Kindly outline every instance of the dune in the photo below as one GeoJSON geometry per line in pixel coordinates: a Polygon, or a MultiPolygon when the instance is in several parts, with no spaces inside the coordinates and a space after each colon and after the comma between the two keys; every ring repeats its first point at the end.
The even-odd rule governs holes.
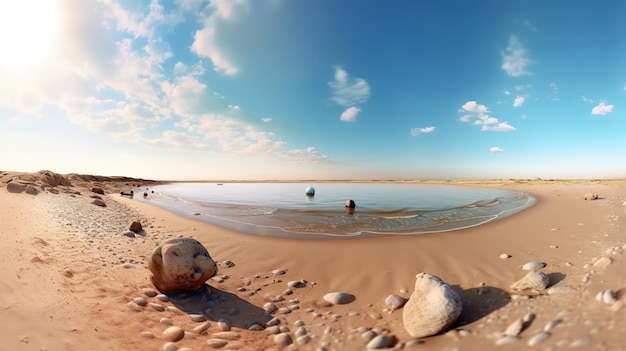
{"type": "Polygon", "coordinates": [[[157,183],[141,179],[56,174],[46,171],[35,173],[0,172],[0,239],[3,244],[0,298],[0,350],[81,350],[86,348],[101,350],[364,350],[374,335],[385,335],[391,348],[438,350],[489,349],[618,350],[624,347],[622,332],[626,332],[626,278],[624,212],[626,180],[582,181],[491,181],[453,182],[525,191],[537,198],[537,205],[512,216],[472,228],[449,232],[414,236],[396,236],[319,240],[261,237],[248,235],[182,216],[118,194],[134,186],[140,192],[157,183]],[[149,278],[148,260],[153,249],[166,239],[181,236],[194,238],[204,245],[218,265],[218,274],[209,280],[204,297],[167,296],[156,291],[149,278]],[[384,300],[391,294],[407,299],[412,293],[416,275],[423,272],[435,275],[453,287],[463,302],[463,311],[454,325],[437,335],[415,339],[403,327],[402,308],[391,309],[384,300]],[[514,291],[510,286],[528,273],[521,267],[528,262],[543,262],[549,286],[541,291],[514,291]],[[333,305],[323,299],[329,292],[344,292],[355,297],[349,304],[333,305]],[[31,185],[38,193],[8,192],[8,183],[31,185]],[[141,223],[144,231],[135,237],[125,236],[133,220],[141,223]],[[524,326],[508,338],[505,331],[516,322],[524,326]],[[263,306],[270,302],[278,309],[268,315],[263,306]],[[583,198],[588,192],[600,194],[598,199],[588,201],[583,198]],[[602,294],[610,289],[614,300],[603,301],[602,294]],[[93,205],[97,195],[107,206],[93,205]],[[91,192],[94,187],[103,189],[104,195],[91,192]],[[260,325],[271,318],[277,317],[269,325],[260,325]],[[182,339],[172,335],[181,331],[182,339]]]}

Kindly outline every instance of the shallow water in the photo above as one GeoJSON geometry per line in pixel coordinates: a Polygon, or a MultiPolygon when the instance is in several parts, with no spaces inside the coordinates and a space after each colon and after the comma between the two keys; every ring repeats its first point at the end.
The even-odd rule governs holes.
{"type": "Polygon", "coordinates": [[[406,235],[448,231],[475,226],[511,215],[533,205],[536,201],[533,197],[521,192],[491,188],[447,185],[383,183],[207,183],[175,183],[153,187],[147,198],[134,197],[140,201],[145,201],[178,213],[249,234],[286,237],[335,237],[385,235],[406,235]],[[356,203],[355,211],[349,212],[344,205],[349,198],[356,203]],[[305,196],[305,189],[310,186],[315,187],[315,196],[305,196]]]}

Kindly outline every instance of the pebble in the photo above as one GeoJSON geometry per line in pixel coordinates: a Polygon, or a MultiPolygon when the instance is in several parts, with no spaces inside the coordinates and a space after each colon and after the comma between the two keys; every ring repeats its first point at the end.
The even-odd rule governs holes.
{"type": "Polygon", "coordinates": [[[149,306],[153,308],[155,310],[161,312],[165,310],[165,307],[159,304],[153,303],[149,303],[149,306]]]}
{"type": "Polygon", "coordinates": [[[162,350],[165,351],[177,351],[178,349],[177,345],[173,342],[168,342],[164,344],[162,350]]]}
{"type": "Polygon", "coordinates": [[[328,302],[335,305],[342,304],[347,304],[352,302],[356,299],[355,296],[348,293],[342,292],[332,292],[324,295],[323,299],[328,302]]]}
{"type": "Polygon", "coordinates": [[[531,271],[535,271],[543,268],[546,267],[546,263],[542,262],[534,261],[522,265],[522,270],[531,271]]]}
{"type": "Polygon", "coordinates": [[[555,319],[546,324],[543,329],[544,332],[548,332],[554,328],[563,321],[560,319],[555,319]]]}
{"type": "Polygon", "coordinates": [[[213,339],[208,339],[207,342],[208,345],[213,348],[220,348],[226,346],[228,342],[227,341],[222,339],[218,339],[212,338],[213,339]]]}
{"type": "Polygon", "coordinates": [[[376,333],[371,330],[367,330],[361,334],[361,338],[365,339],[363,340],[368,340],[368,341],[376,337],[376,333]]]}
{"type": "Polygon", "coordinates": [[[138,312],[142,311],[142,306],[139,305],[134,302],[130,301],[127,305],[132,311],[138,312]]]}
{"type": "Polygon", "coordinates": [[[309,343],[311,339],[312,338],[308,335],[305,335],[298,337],[296,340],[299,345],[305,345],[309,343]]]}
{"type": "Polygon", "coordinates": [[[206,321],[206,317],[201,313],[192,313],[188,315],[190,317],[192,321],[197,322],[202,322],[206,321]]]}
{"type": "Polygon", "coordinates": [[[608,289],[608,290],[598,292],[596,296],[596,300],[599,302],[609,305],[613,305],[617,300],[615,296],[615,294],[612,290],[608,289]]]}
{"type": "Polygon", "coordinates": [[[271,314],[272,313],[276,312],[278,310],[277,306],[273,303],[271,302],[269,302],[263,305],[263,307],[264,311],[271,314]]]}
{"type": "Polygon", "coordinates": [[[219,327],[221,331],[230,331],[231,329],[231,324],[229,320],[223,318],[218,320],[218,327],[219,327]]]}
{"type": "Polygon", "coordinates": [[[224,331],[222,332],[218,332],[213,334],[212,336],[216,338],[228,340],[236,340],[240,338],[240,334],[236,332],[232,331],[224,331]]]}
{"type": "Polygon", "coordinates": [[[593,263],[593,266],[596,267],[601,268],[605,268],[609,266],[612,262],[613,261],[612,258],[605,256],[603,256],[601,257],[593,263]]]}
{"type": "Polygon", "coordinates": [[[227,260],[222,263],[227,267],[230,268],[235,266],[234,262],[230,261],[231,260],[227,260]]]}
{"type": "Polygon", "coordinates": [[[156,337],[152,332],[148,331],[144,331],[139,333],[140,335],[141,336],[147,339],[152,339],[156,337]]]}
{"type": "Polygon", "coordinates": [[[210,322],[206,321],[205,322],[193,328],[194,331],[199,334],[203,334],[210,326],[211,325],[210,322]]]}
{"type": "Polygon", "coordinates": [[[275,269],[277,270],[273,270],[272,273],[275,276],[283,275],[286,274],[286,271],[282,269],[275,269]]]}
{"type": "Polygon", "coordinates": [[[169,327],[163,331],[163,335],[166,340],[174,342],[177,341],[181,340],[184,336],[184,330],[181,328],[176,326],[173,326],[169,327]]]}
{"type": "Polygon", "coordinates": [[[511,255],[504,253],[503,253],[498,257],[501,259],[507,259],[512,257],[511,255]]]}
{"type": "Polygon", "coordinates": [[[306,282],[303,280],[298,280],[296,281],[290,281],[286,284],[290,287],[293,288],[302,288],[306,287],[306,282]]]}
{"type": "Polygon", "coordinates": [[[308,334],[307,330],[303,327],[299,327],[296,331],[295,334],[296,336],[300,336],[307,335],[308,334]]]}
{"type": "Polygon", "coordinates": [[[166,318],[161,318],[160,321],[161,324],[169,326],[172,326],[173,324],[171,320],[172,319],[166,318]]]}
{"type": "Polygon", "coordinates": [[[168,305],[167,310],[176,314],[182,315],[186,313],[184,312],[178,308],[174,306],[169,306],[168,305]]]}
{"type": "Polygon", "coordinates": [[[275,344],[281,346],[285,346],[289,345],[293,343],[293,341],[291,337],[288,333],[281,333],[276,335],[275,335],[273,339],[275,344]]]}
{"type": "Polygon", "coordinates": [[[516,320],[511,324],[509,325],[503,333],[506,336],[517,336],[521,333],[524,324],[522,319],[521,318],[516,320]]]}
{"type": "Polygon", "coordinates": [[[261,331],[265,329],[265,327],[259,323],[258,322],[254,322],[250,324],[247,329],[250,331],[261,331]]]}
{"type": "Polygon", "coordinates": [[[367,346],[365,347],[368,349],[383,349],[392,346],[392,339],[390,336],[386,335],[378,335],[368,342],[367,346]]]}
{"type": "Polygon", "coordinates": [[[549,332],[541,332],[530,338],[527,344],[529,346],[533,347],[538,345],[548,339],[551,335],[549,332]]]}
{"type": "Polygon", "coordinates": [[[275,325],[274,325],[266,328],[266,332],[271,335],[275,335],[280,333],[280,329],[279,326],[275,325]]]}
{"type": "Polygon", "coordinates": [[[157,296],[158,292],[152,289],[144,289],[143,292],[143,294],[149,297],[153,297],[157,296]]]}
{"type": "Polygon", "coordinates": [[[533,291],[540,291],[545,289],[549,283],[549,280],[546,274],[540,271],[530,271],[529,273],[519,280],[511,285],[511,289],[516,290],[525,290],[530,289],[533,291]]]}
{"type": "Polygon", "coordinates": [[[586,346],[590,343],[590,339],[587,337],[582,337],[572,341],[569,346],[572,347],[581,347],[586,346]]]}
{"type": "Polygon", "coordinates": [[[159,300],[163,302],[169,302],[169,297],[167,295],[163,294],[159,294],[155,297],[159,300]]]}
{"type": "Polygon", "coordinates": [[[266,326],[273,326],[278,325],[280,324],[280,320],[277,318],[275,317],[266,322],[266,326]]]}
{"type": "Polygon", "coordinates": [[[391,312],[398,309],[402,307],[406,303],[406,299],[398,295],[392,294],[394,295],[389,295],[385,300],[386,305],[390,308],[391,312]]]}
{"type": "Polygon", "coordinates": [[[498,346],[508,345],[517,342],[519,339],[519,337],[515,336],[505,336],[497,340],[495,344],[498,346]]]}
{"type": "Polygon", "coordinates": [[[132,302],[133,302],[140,306],[146,306],[147,304],[147,302],[145,298],[141,297],[137,297],[132,300],[132,302]]]}

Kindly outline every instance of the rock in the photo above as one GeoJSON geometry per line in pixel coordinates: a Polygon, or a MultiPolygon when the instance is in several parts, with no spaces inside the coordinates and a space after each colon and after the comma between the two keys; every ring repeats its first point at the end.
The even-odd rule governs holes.
{"type": "Polygon", "coordinates": [[[532,261],[534,262],[529,262],[525,264],[521,267],[523,269],[521,270],[532,271],[536,271],[546,267],[547,264],[543,262],[542,262],[532,261]]]}
{"type": "Polygon", "coordinates": [[[406,303],[406,299],[398,295],[392,294],[394,295],[389,295],[385,300],[386,305],[393,311],[398,309],[402,307],[406,303]]]}
{"type": "Polygon", "coordinates": [[[584,195],[584,199],[587,200],[595,200],[599,198],[598,194],[596,193],[588,193],[584,195]]]}
{"type": "Polygon", "coordinates": [[[503,333],[504,336],[518,336],[521,332],[523,328],[524,324],[523,320],[521,318],[516,320],[511,324],[509,325],[503,333]]]}
{"type": "Polygon", "coordinates": [[[497,340],[495,344],[498,346],[508,345],[517,342],[519,339],[519,337],[515,336],[505,336],[497,340]]]}
{"type": "Polygon", "coordinates": [[[309,196],[310,197],[314,196],[315,194],[315,189],[312,187],[307,187],[305,190],[305,195],[309,196]]]}
{"type": "Polygon", "coordinates": [[[302,280],[298,280],[296,281],[290,281],[286,284],[290,287],[293,288],[302,288],[306,287],[306,282],[302,280]]]}
{"type": "Polygon", "coordinates": [[[184,336],[184,330],[181,328],[176,326],[173,326],[169,327],[163,331],[163,338],[169,341],[174,342],[181,340],[184,336]]]}
{"type": "Polygon", "coordinates": [[[104,195],[104,190],[102,188],[96,187],[94,187],[90,190],[94,193],[95,193],[99,194],[104,195]]]}
{"type": "Polygon", "coordinates": [[[612,263],[613,259],[611,258],[606,256],[602,256],[593,263],[593,266],[602,269],[606,268],[612,263]]]}
{"type": "Polygon", "coordinates": [[[332,292],[325,295],[324,295],[323,299],[328,302],[334,305],[343,304],[347,304],[353,302],[356,298],[355,296],[348,293],[342,292],[332,292]]]}
{"type": "Polygon", "coordinates": [[[462,311],[462,303],[458,294],[446,283],[438,277],[425,273],[420,273],[416,275],[415,289],[406,303],[403,310],[403,321],[405,330],[412,336],[416,338],[428,336],[436,334],[444,330],[453,324],[458,318],[462,311]]]}
{"type": "Polygon", "coordinates": [[[385,349],[393,346],[395,342],[394,337],[386,335],[378,335],[368,342],[367,346],[365,347],[368,349],[385,349]]]}
{"type": "Polygon", "coordinates": [[[131,232],[138,233],[142,232],[143,230],[141,223],[138,221],[133,221],[130,226],[129,229],[131,232]]]}
{"type": "Polygon", "coordinates": [[[217,265],[212,259],[205,247],[195,239],[178,237],[167,240],[153,250],[148,269],[151,271],[151,280],[155,287],[164,293],[170,293],[190,291],[195,291],[201,288],[208,279],[216,275],[217,271],[217,265]]]}
{"type": "Polygon", "coordinates": [[[277,345],[281,346],[285,346],[289,345],[293,343],[293,341],[291,337],[288,333],[280,333],[274,336],[274,343],[277,345]]]}
{"type": "Polygon", "coordinates": [[[207,342],[208,346],[212,348],[220,348],[226,346],[228,342],[226,340],[220,339],[208,339],[207,342]]]}
{"type": "Polygon", "coordinates": [[[94,199],[91,203],[91,204],[102,207],[106,207],[106,204],[103,200],[99,199],[94,199]]]}
{"type": "Polygon", "coordinates": [[[28,194],[33,195],[37,195],[39,192],[36,188],[31,185],[27,185],[25,189],[25,192],[28,194]]]}
{"type": "Polygon", "coordinates": [[[20,193],[25,191],[26,187],[26,185],[21,184],[13,182],[11,182],[7,184],[7,191],[11,193],[20,193]]]}
{"type": "Polygon", "coordinates": [[[552,335],[548,332],[541,332],[530,338],[527,344],[529,346],[534,347],[538,345],[549,338],[552,335]]]}
{"type": "Polygon", "coordinates": [[[545,289],[549,283],[549,280],[546,274],[540,271],[531,271],[525,276],[510,286],[512,290],[525,290],[530,289],[533,291],[541,291],[545,289]]]}
{"type": "Polygon", "coordinates": [[[500,255],[499,258],[502,259],[506,259],[511,258],[511,255],[504,253],[500,255]]]}

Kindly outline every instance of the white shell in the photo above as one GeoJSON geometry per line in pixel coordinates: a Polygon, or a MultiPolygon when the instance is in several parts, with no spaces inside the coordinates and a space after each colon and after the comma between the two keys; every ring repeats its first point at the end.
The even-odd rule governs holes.
{"type": "Polygon", "coordinates": [[[531,271],[525,276],[510,286],[512,290],[525,290],[530,289],[534,291],[540,291],[545,289],[549,283],[549,280],[546,274],[540,271],[531,271]]]}
{"type": "Polygon", "coordinates": [[[533,262],[529,262],[525,264],[521,267],[523,270],[530,271],[535,271],[543,268],[546,267],[546,263],[542,262],[534,261],[533,262]]]}
{"type": "Polygon", "coordinates": [[[403,309],[403,322],[405,330],[412,336],[416,338],[430,336],[438,333],[444,330],[453,324],[458,318],[462,311],[462,303],[460,298],[450,285],[444,282],[438,277],[425,273],[420,273],[416,277],[415,289],[403,309]]]}

